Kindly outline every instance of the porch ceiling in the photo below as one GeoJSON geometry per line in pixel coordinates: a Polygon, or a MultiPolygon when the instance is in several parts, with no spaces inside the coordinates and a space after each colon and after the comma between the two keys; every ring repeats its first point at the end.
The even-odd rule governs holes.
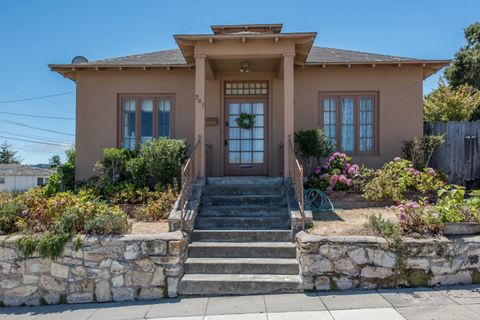
{"type": "Polygon", "coordinates": [[[278,72],[280,68],[281,64],[281,60],[279,56],[279,58],[251,59],[246,58],[244,59],[239,58],[237,59],[209,59],[209,63],[211,68],[214,73],[223,72],[240,72],[241,67],[244,63],[248,63],[249,72],[278,72]]]}

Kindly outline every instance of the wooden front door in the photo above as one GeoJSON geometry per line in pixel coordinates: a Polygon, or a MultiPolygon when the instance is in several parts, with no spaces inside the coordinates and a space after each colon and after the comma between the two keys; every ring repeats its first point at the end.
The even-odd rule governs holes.
{"type": "Polygon", "coordinates": [[[255,98],[241,98],[237,99],[226,99],[225,104],[225,175],[268,175],[267,159],[268,141],[268,100],[255,98]],[[239,127],[237,120],[242,113],[254,115],[254,124],[252,128],[248,129],[244,129],[239,127]]]}

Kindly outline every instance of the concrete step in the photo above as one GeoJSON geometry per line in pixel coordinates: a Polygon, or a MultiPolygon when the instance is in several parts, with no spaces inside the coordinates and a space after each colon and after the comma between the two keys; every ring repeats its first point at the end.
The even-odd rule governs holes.
{"type": "Polygon", "coordinates": [[[287,207],[277,206],[250,206],[246,207],[240,206],[200,206],[198,216],[208,216],[213,217],[218,216],[227,217],[225,216],[244,217],[282,217],[289,218],[289,215],[287,207]]]}
{"type": "Polygon", "coordinates": [[[230,229],[253,230],[267,230],[271,229],[276,230],[289,230],[291,227],[291,222],[289,218],[284,216],[280,217],[237,217],[233,216],[223,217],[207,217],[200,215],[195,219],[195,228],[202,230],[223,230],[230,229]]]}
{"type": "Polygon", "coordinates": [[[209,206],[286,206],[286,199],[283,194],[281,195],[203,195],[201,199],[202,205],[209,206]]]}
{"type": "Polygon", "coordinates": [[[296,245],[290,242],[192,242],[188,247],[188,256],[191,258],[296,258],[296,245]]]}
{"type": "Polygon", "coordinates": [[[185,274],[182,278],[179,285],[179,294],[184,295],[237,295],[260,294],[287,292],[299,292],[303,291],[303,285],[299,275],[275,275],[253,274],[185,274]]]}
{"type": "Polygon", "coordinates": [[[217,185],[206,185],[203,189],[203,194],[206,195],[284,195],[284,187],[280,185],[278,186],[261,186],[251,185],[247,186],[217,185]]]}
{"type": "Polygon", "coordinates": [[[185,273],[188,274],[274,274],[295,275],[299,275],[299,265],[296,259],[260,258],[188,258],[185,263],[185,273]]]}
{"type": "Polygon", "coordinates": [[[255,186],[278,186],[283,185],[283,177],[273,177],[251,176],[246,177],[208,177],[206,181],[206,185],[222,185],[248,186],[246,185],[255,186]]]}
{"type": "Polygon", "coordinates": [[[271,242],[291,242],[293,239],[293,234],[291,230],[193,230],[192,237],[193,241],[207,241],[230,242],[271,242]]]}

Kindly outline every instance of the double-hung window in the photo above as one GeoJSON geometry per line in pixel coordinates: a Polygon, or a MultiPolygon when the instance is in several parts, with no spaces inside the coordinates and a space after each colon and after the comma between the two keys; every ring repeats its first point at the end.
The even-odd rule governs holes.
{"type": "Polygon", "coordinates": [[[356,93],[344,92],[346,93],[320,94],[320,126],[336,150],[350,154],[371,154],[378,151],[378,147],[376,141],[377,134],[378,102],[378,97],[377,93],[356,93]]]}
{"type": "Polygon", "coordinates": [[[134,150],[142,143],[160,137],[173,137],[172,121],[173,117],[173,96],[167,95],[144,95],[126,95],[120,97],[119,116],[119,145],[127,149],[134,150]]]}

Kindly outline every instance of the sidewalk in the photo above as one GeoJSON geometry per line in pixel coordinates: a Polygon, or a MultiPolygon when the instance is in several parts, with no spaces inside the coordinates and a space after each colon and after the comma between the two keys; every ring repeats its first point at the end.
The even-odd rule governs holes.
{"type": "Polygon", "coordinates": [[[0,319],[19,320],[130,320],[148,319],[183,320],[338,320],[405,320],[471,320],[480,319],[480,285],[466,286],[444,287],[434,289],[424,288],[334,292],[295,294],[286,294],[231,297],[204,297],[169,299],[144,302],[46,306],[32,307],[0,308],[0,319]]]}

